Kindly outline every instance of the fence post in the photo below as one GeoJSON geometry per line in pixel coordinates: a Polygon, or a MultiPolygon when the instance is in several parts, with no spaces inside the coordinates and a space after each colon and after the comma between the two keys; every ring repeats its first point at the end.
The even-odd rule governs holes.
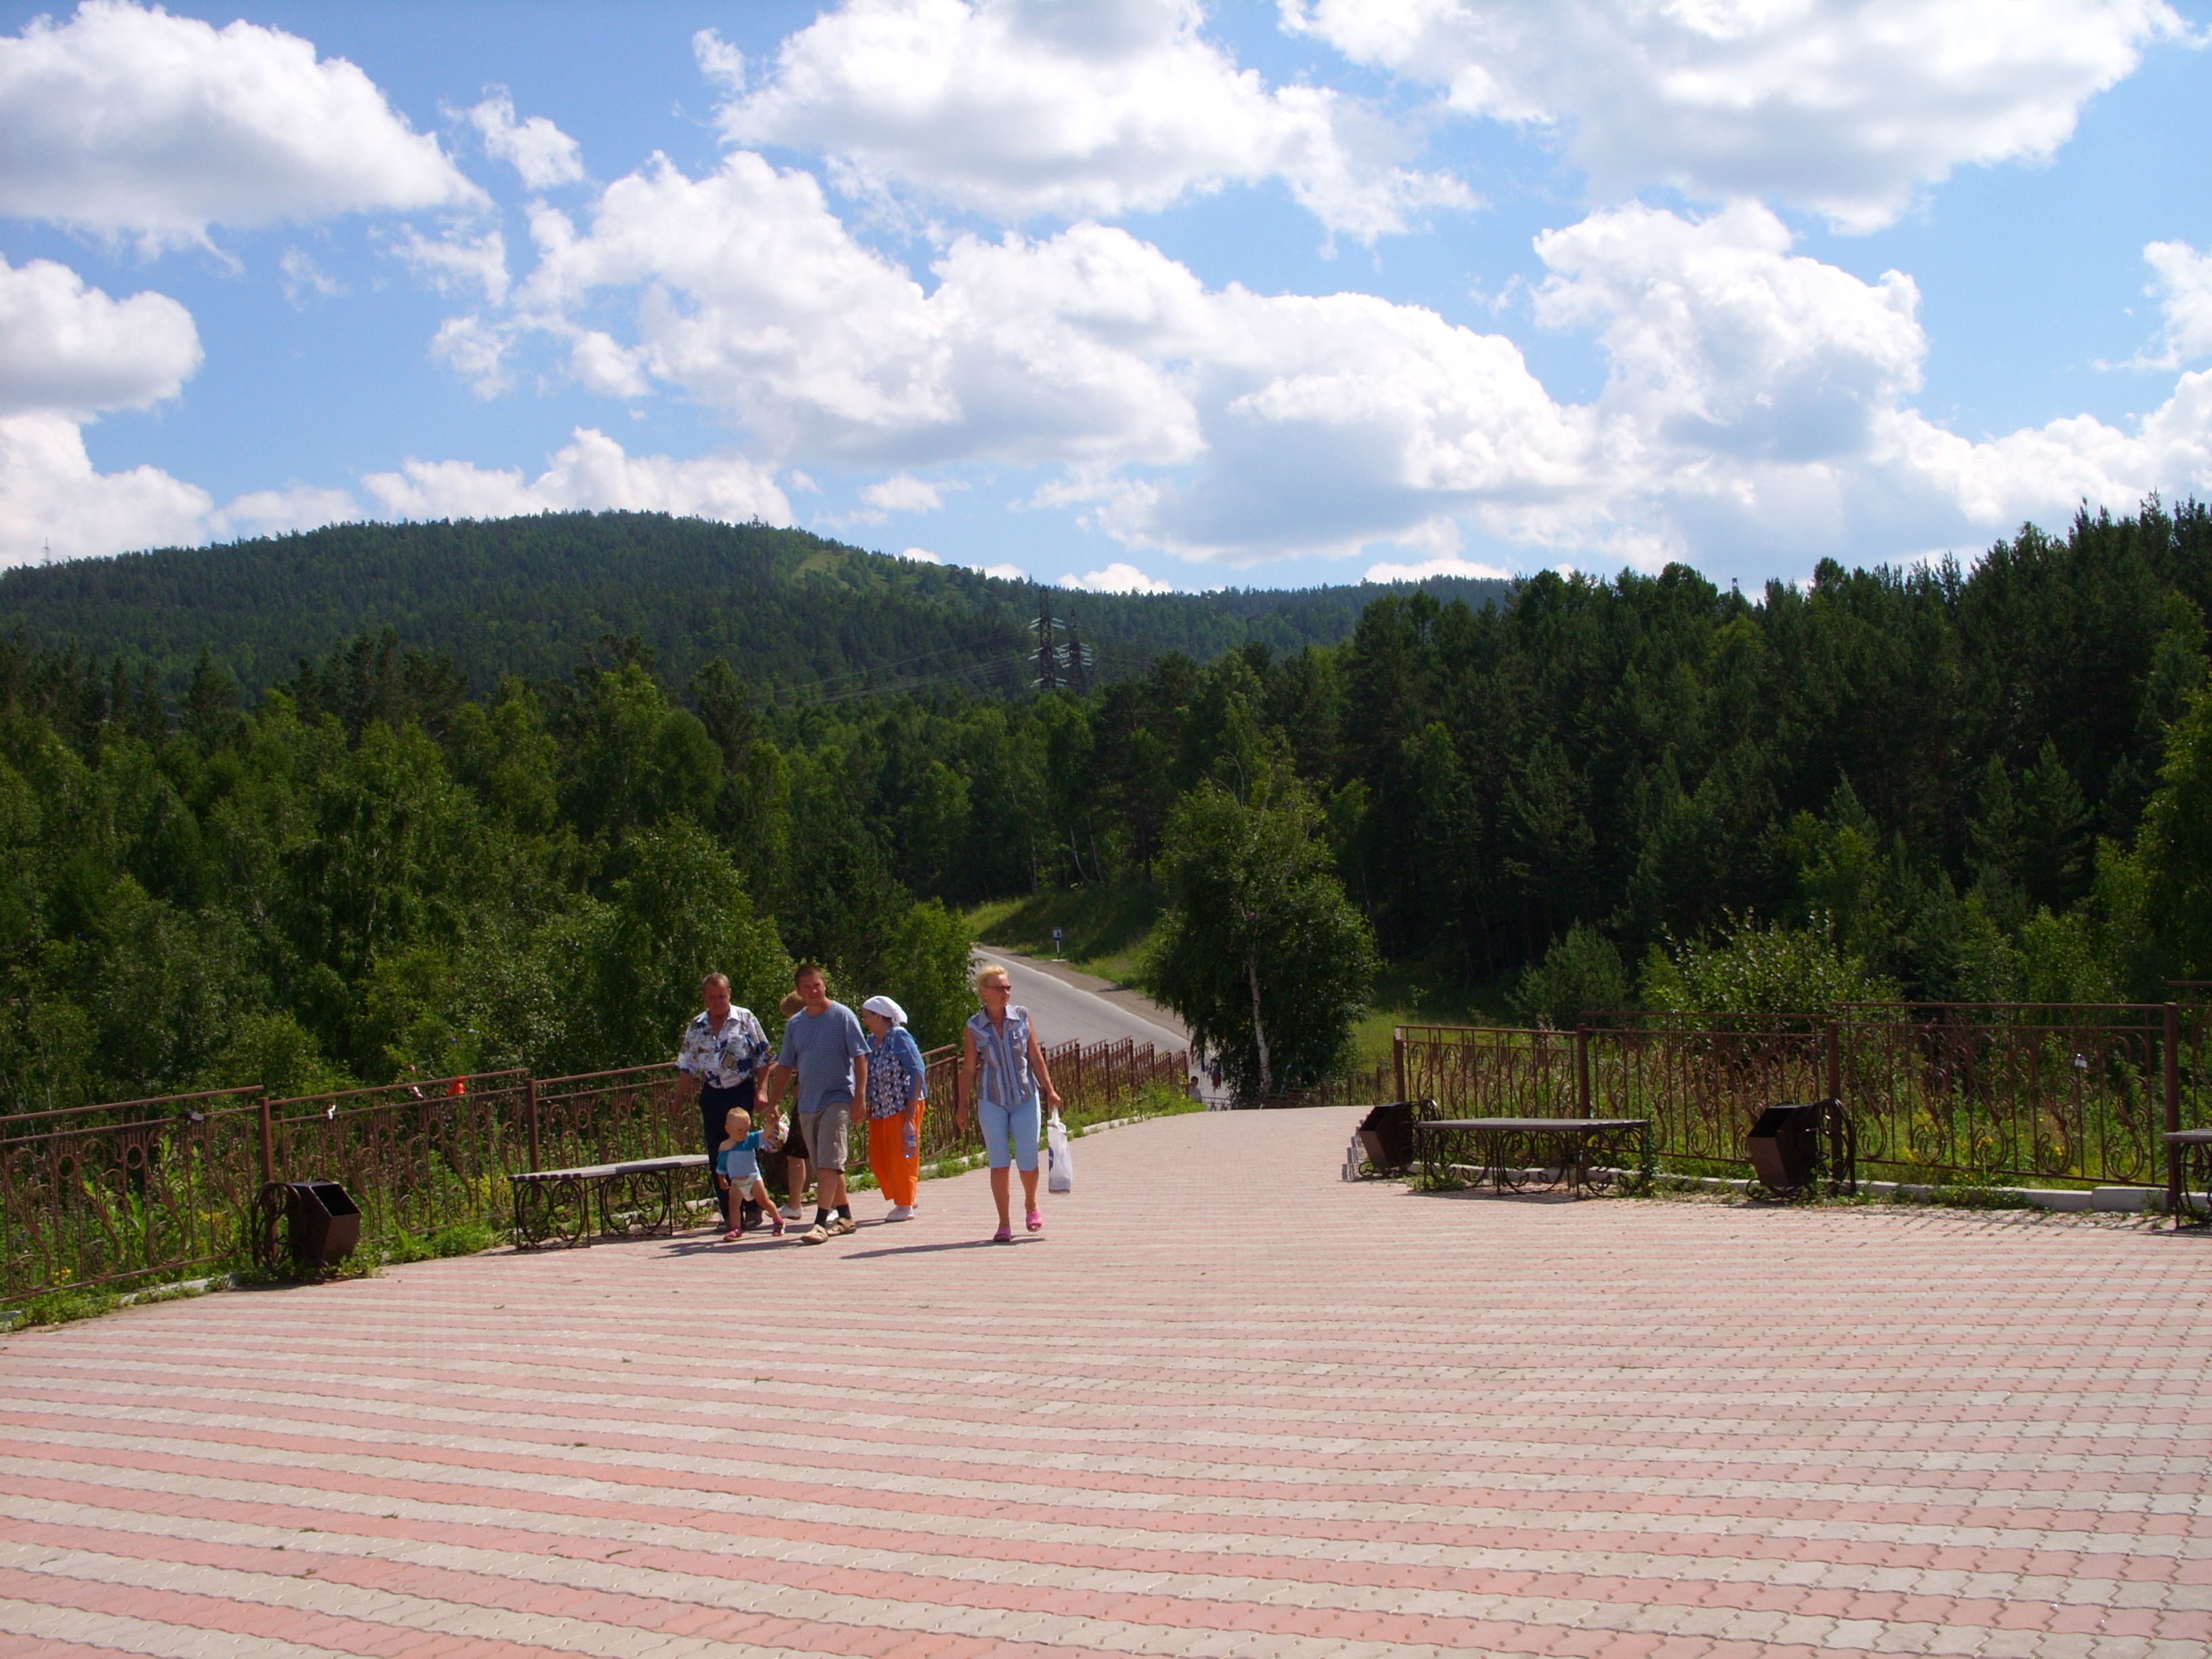
{"type": "Polygon", "coordinates": [[[258,1110],[260,1156],[264,1186],[275,1182],[275,1168],[272,1122],[268,1093],[264,1088],[258,1097],[258,1110]]]}
{"type": "Polygon", "coordinates": [[[1843,1117],[1839,1023],[1832,1016],[1823,1021],[1830,1177],[1832,1185],[1847,1185],[1850,1193],[1856,1196],[1855,1137],[1847,1134],[1843,1117]]]}
{"type": "Polygon", "coordinates": [[[1578,1112],[1583,1120],[1592,1117],[1592,1096],[1589,1046],[1589,1031],[1588,1026],[1578,1026],[1576,1032],[1578,1112]]]}
{"type": "Polygon", "coordinates": [[[525,1080],[530,1171],[536,1174],[541,1168],[539,1109],[536,1079],[532,1077],[525,1080]]]}
{"type": "Polygon", "coordinates": [[[1394,1098],[1401,1102],[1407,1099],[1405,1062],[1405,1046],[1401,1029],[1394,1030],[1393,1046],[1393,1058],[1395,1090],[1394,1098]]]}
{"type": "MultiPolygon", "coordinates": [[[[2169,1133],[2179,1133],[2181,1127],[2179,1052],[2179,1015],[2178,1004],[2169,1001],[2163,1005],[2165,1127],[2169,1133]]],[[[2166,1141],[2167,1213],[2179,1224],[2182,1205],[2182,1171],[2179,1149],[2172,1141],[2166,1141]]]]}

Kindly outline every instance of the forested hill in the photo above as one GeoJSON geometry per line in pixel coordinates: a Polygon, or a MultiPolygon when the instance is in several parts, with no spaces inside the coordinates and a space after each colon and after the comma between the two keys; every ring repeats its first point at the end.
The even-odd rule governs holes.
{"type": "MultiPolygon", "coordinates": [[[[448,657],[480,691],[510,672],[540,681],[564,677],[605,635],[636,635],[653,647],[660,672],[678,684],[713,658],[724,657],[751,686],[812,696],[951,683],[988,690],[1025,690],[1040,601],[1074,624],[1101,679],[1127,677],[1170,649],[1204,660],[1253,641],[1289,651],[1347,638],[1376,586],[1119,596],[1073,593],[865,551],[796,530],[610,511],[483,521],[347,526],[210,548],[172,549],[0,574],[0,635],[21,630],[27,643],[122,658],[179,688],[204,647],[251,691],[263,689],[354,639],[392,629],[408,647],[448,657]]],[[[1481,605],[1509,596],[1509,584],[1443,579],[1424,585],[1440,598],[1481,605]]]]}

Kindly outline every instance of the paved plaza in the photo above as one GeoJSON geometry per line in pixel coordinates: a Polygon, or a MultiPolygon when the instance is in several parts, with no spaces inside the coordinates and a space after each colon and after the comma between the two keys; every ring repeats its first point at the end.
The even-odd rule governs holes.
{"type": "Polygon", "coordinates": [[[1079,1194],[1052,1201],[1042,1237],[995,1248],[981,1175],[927,1184],[921,1218],[819,1247],[679,1239],[417,1264],[345,1285],[204,1297],[6,1338],[0,1357],[0,1656],[587,1656],[913,1655],[1771,1655],[1839,1651],[2203,1659],[2212,1644],[2212,1401],[2205,1398],[2212,1241],[2080,1218],[1426,1195],[1337,1179],[1352,1112],[1190,1115],[1079,1140],[1079,1194]]]}

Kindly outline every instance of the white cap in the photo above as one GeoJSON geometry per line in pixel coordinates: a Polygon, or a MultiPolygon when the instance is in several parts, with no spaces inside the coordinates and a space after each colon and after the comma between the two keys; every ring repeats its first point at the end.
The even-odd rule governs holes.
{"type": "Polygon", "coordinates": [[[877,995],[866,1000],[863,1005],[863,1012],[873,1013],[888,1019],[895,1025],[904,1025],[907,1022],[907,1016],[903,1009],[894,1000],[887,996],[877,995]]]}

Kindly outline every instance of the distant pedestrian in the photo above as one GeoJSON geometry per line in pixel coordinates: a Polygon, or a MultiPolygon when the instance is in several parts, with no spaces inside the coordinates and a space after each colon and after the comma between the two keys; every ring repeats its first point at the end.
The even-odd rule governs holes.
{"type": "MultiPolygon", "coordinates": [[[[1041,1097],[1057,1111],[1061,1100],[1050,1079],[1037,1031],[1028,1008],[1011,1003],[1011,981],[1005,968],[988,963],[975,976],[975,988],[983,1007],[967,1022],[963,1035],[961,1100],[974,1103],[990,1165],[990,1182],[1000,1219],[994,1242],[1011,1242],[1009,1164],[1019,1167],[1025,1196],[1027,1230],[1036,1233],[1044,1224],[1037,1203],[1037,1172],[1041,1097]]],[[[964,1130],[965,1109],[956,1109],[956,1127],[964,1130]]]]}
{"type": "Polygon", "coordinates": [[[906,1026],[906,1015],[900,1005],[888,996],[876,995],[864,1002],[860,1016],[872,1041],[868,1062],[869,1161],[872,1170],[890,1206],[884,1221],[899,1222],[911,1218],[918,1203],[920,1173],[920,1131],[926,1102],[927,1069],[918,1046],[906,1026]]]}
{"type": "Polygon", "coordinates": [[[813,1225],[800,1237],[803,1243],[819,1245],[835,1233],[848,1234],[857,1230],[844,1180],[851,1121],[855,1103],[866,1098],[869,1044],[853,1011],[829,998],[823,969],[810,962],[796,969],[793,986],[804,1006],[786,1024],[777,1062],[769,1072],[769,1103],[772,1109],[786,1086],[795,1082],[794,1136],[804,1136],[816,1174],[817,1206],[813,1225]]]}
{"type": "Polygon", "coordinates": [[[784,1218],[776,1212],[761,1175],[758,1157],[767,1146],[761,1131],[754,1127],[749,1113],[741,1108],[732,1108],[726,1117],[726,1135],[716,1155],[715,1170],[717,1188],[724,1194],[723,1208],[734,1219],[724,1236],[726,1242],[742,1238],[744,1210],[748,1198],[758,1206],[772,1223],[775,1236],[784,1232],[784,1218]]]}
{"type": "MultiPolygon", "coordinates": [[[[725,1121],[732,1109],[754,1109],[758,1071],[769,1050],[761,1024],[750,1010],[733,1005],[727,976],[714,971],[701,982],[705,1009],[685,1027],[676,1063],[682,1076],[678,1086],[679,1101],[689,1090],[696,1088],[701,1112],[702,1146],[711,1169],[725,1133],[725,1121]]],[[[733,1224],[731,1196],[710,1182],[725,1231],[733,1224]]]]}

